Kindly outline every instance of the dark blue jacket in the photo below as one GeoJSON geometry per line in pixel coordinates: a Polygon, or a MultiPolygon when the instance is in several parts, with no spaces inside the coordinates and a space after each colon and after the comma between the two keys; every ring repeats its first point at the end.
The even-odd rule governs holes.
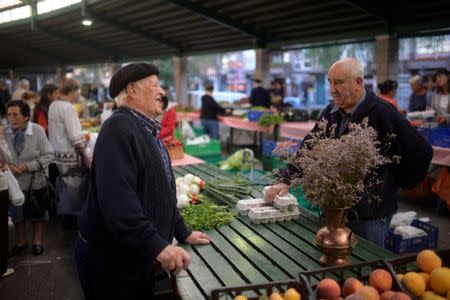
{"type": "Polygon", "coordinates": [[[250,98],[250,102],[252,106],[262,106],[268,108],[270,108],[271,103],[271,99],[270,94],[266,89],[260,86],[259,87],[253,88],[251,94],[250,98]]]}
{"type": "MultiPolygon", "coordinates": [[[[375,128],[379,139],[385,139],[389,134],[394,134],[395,138],[390,141],[390,145],[384,155],[390,157],[397,155],[401,157],[399,164],[392,164],[383,167],[378,170],[378,177],[382,182],[375,190],[370,192],[380,197],[381,202],[373,201],[369,203],[368,199],[363,197],[354,208],[360,219],[369,219],[378,218],[390,215],[398,209],[397,196],[397,192],[398,188],[407,188],[415,186],[423,179],[426,174],[433,155],[433,150],[429,143],[412,127],[407,119],[402,116],[394,106],[382,99],[378,97],[371,91],[367,91],[367,95],[364,101],[352,115],[350,123],[361,123],[364,118],[368,117],[369,126],[375,128]]],[[[320,119],[324,118],[328,121],[329,127],[333,124],[337,124],[336,132],[338,132],[342,117],[338,110],[332,114],[333,104],[329,104],[324,110],[320,119]]],[[[312,132],[318,131],[317,123],[312,132]]],[[[348,133],[348,127],[342,132],[344,134],[348,133]]],[[[294,169],[290,168],[288,172],[295,173],[294,169]]],[[[349,218],[353,217],[350,213],[349,218]]],[[[305,137],[307,140],[310,136],[305,137]]]]}
{"type": "MultiPolygon", "coordinates": [[[[102,126],[95,146],[91,173],[90,186],[86,205],[79,218],[79,228],[81,233],[89,242],[89,268],[99,285],[104,284],[106,289],[110,279],[119,279],[151,281],[153,276],[153,265],[158,254],[176,237],[182,243],[190,233],[187,229],[176,205],[176,192],[174,180],[168,180],[156,138],[148,133],[135,117],[127,110],[119,108],[102,126]]],[[[114,292],[114,287],[109,288],[114,292]]]]}

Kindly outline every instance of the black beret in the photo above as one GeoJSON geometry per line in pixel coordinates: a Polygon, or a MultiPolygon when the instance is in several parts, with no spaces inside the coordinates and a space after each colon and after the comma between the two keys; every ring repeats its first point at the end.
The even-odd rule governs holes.
{"type": "Polygon", "coordinates": [[[109,94],[111,98],[115,98],[121,91],[127,87],[128,83],[137,81],[147,77],[153,75],[159,76],[159,71],[157,67],[153,64],[139,63],[133,63],[125,66],[120,69],[114,74],[110,82],[109,89],[109,94]]]}

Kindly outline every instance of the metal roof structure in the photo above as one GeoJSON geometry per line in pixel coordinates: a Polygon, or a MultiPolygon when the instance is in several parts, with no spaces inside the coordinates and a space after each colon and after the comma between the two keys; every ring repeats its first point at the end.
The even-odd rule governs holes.
{"type": "MultiPolygon", "coordinates": [[[[450,33],[450,0],[424,0],[396,1],[394,8],[394,1],[332,0],[155,0],[84,0],[80,3],[40,15],[35,14],[30,18],[0,24],[0,69],[67,64],[79,64],[101,62],[113,62],[217,52],[263,47],[272,48],[295,44],[308,45],[324,43],[332,41],[372,39],[381,34],[396,34],[401,37],[446,33],[450,33]],[[91,26],[81,25],[82,11],[95,21],[91,26]]],[[[37,0],[27,0],[23,3],[33,5],[37,0]]]]}

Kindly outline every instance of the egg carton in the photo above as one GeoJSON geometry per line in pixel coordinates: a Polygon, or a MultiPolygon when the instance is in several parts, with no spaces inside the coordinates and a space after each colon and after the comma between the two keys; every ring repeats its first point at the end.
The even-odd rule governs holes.
{"type": "Polygon", "coordinates": [[[298,209],[298,204],[297,199],[296,197],[289,193],[282,196],[276,195],[273,202],[273,205],[279,209],[284,212],[287,211],[292,211],[296,206],[298,209]]]}
{"type": "Polygon", "coordinates": [[[299,218],[300,212],[298,206],[292,206],[292,210],[281,211],[281,210],[273,206],[262,207],[252,208],[249,210],[248,215],[251,221],[256,224],[266,223],[273,222],[277,222],[288,221],[299,218]]]}
{"type": "Polygon", "coordinates": [[[237,201],[236,208],[237,208],[240,215],[247,215],[249,211],[251,208],[255,208],[267,206],[270,206],[270,203],[267,203],[264,199],[260,198],[254,198],[249,199],[246,199],[237,201]]]}

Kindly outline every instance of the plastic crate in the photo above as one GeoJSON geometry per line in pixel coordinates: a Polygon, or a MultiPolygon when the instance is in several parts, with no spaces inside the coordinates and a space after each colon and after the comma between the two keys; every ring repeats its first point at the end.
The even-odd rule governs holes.
{"type": "Polygon", "coordinates": [[[439,128],[438,126],[438,128],[434,128],[430,131],[428,140],[431,145],[436,146],[450,148],[450,128],[446,127],[439,128]]]}
{"type": "MultiPolygon", "coordinates": [[[[388,259],[386,261],[392,268],[396,273],[404,274],[408,272],[412,272],[419,271],[418,267],[416,263],[416,258],[418,253],[413,253],[415,254],[410,254],[394,258],[388,259]]],[[[446,250],[435,251],[440,257],[442,261],[442,266],[450,266],[450,249],[444,249],[446,250]]]]}
{"type": "Polygon", "coordinates": [[[301,295],[301,299],[308,299],[306,296],[306,289],[303,284],[297,281],[293,280],[286,281],[272,282],[261,284],[248,285],[232,287],[226,287],[212,290],[211,295],[211,300],[228,300],[232,299],[238,295],[242,295],[246,296],[250,300],[254,300],[258,299],[262,294],[268,297],[274,292],[284,293],[287,289],[291,288],[295,288],[301,295]]]}
{"type": "Polygon", "coordinates": [[[268,111],[248,111],[248,120],[253,122],[257,122],[262,115],[267,114],[273,114],[272,112],[268,111]]]}
{"type": "Polygon", "coordinates": [[[394,234],[394,229],[392,228],[388,231],[385,242],[385,248],[397,253],[401,253],[416,252],[424,249],[437,247],[438,236],[439,230],[437,227],[416,219],[412,221],[411,226],[413,226],[424,230],[427,234],[427,236],[408,239],[404,239],[399,235],[394,234]]]}
{"type": "Polygon", "coordinates": [[[346,279],[350,277],[353,277],[358,279],[366,285],[371,272],[376,269],[381,268],[387,270],[391,275],[393,283],[392,290],[406,292],[402,285],[398,281],[395,272],[391,265],[382,260],[376,260],[378,261],[373,261],[353,264],[342,266],[329,267],[312,271],[299,272],[300,280],[306,288],[307,292],[307,299],[316,299],[315,289],[319,281],[325,278],[330,278],[336,280],[341,287],[346,279]]]}
{"type": "Polygon", "coordinates": [[[276,147],[277,143],[276,141],[268,140],[263,140],[262,147],[262,154],[265,156],[272,156],[272,152],[276,147]]]}
{"type": "Polygon", "coordinates": [[[184,145],[184,149],[185,153],[193,156],[200,157],[200,158],[209,156],[220,155],[221,153],[221,144],[220,140],[212,139],[211,140],[208,144],[188,145],[184,145]]]}

